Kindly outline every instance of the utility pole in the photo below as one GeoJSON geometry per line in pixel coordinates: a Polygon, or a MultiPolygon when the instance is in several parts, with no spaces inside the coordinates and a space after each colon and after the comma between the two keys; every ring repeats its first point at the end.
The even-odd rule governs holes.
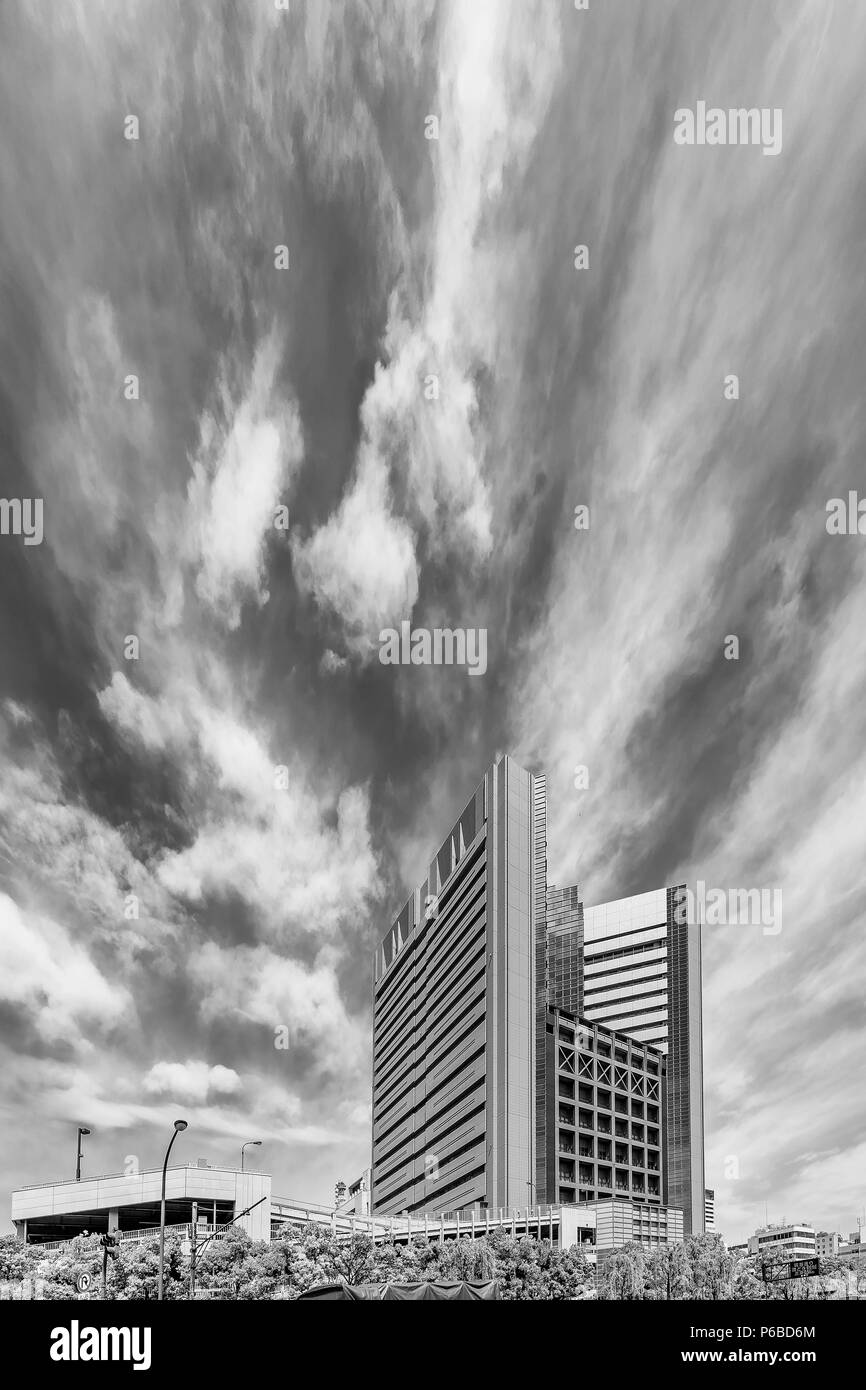
{"type": "Polygon", "coordinates": [[[190,1267],[190,1299],[194,1302],[195,1296],[195,1287],[197,1244],[198,1204],[194,1201],[192,1204],[192,1221],[191,1244],[190,1267]]]}

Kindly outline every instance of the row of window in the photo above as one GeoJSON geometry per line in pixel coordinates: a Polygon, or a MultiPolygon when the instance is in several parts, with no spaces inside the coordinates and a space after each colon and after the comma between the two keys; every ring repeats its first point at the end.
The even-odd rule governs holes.
{"type": "Polygon", "coordinates": [[[559,1154],[574,1155],[587,1159],[597,1158],[603,1162],[609,1162],[643,1168],[653,1172],[660,1172],[660,1153],[651,1149],[645,1149],[643,1145],[613,1144],[609,1141],[601,1139],[597,1140],[597,1151],[595,1140],[582,1135],[576,1146],[573,1137],[566,1132],[561,1132],[558,1141],[559,1154]]]}
{"type": "MultiPolygon", "coordinates": [[[[600,1132],[609,1132],[610,1117],[599,1115],[597,1127],[593,1122],[589,1107],[594,1107],[601,1111],[608,1111],[614,1116],[629,1116],[642,1122],[645,1117],[649,1124],[658,1126],[659,1122],[659,1106],[652,1104],[646,1104],[641,1100],[633,1097],[630,1102],[626,1097],[617,1095],[613,1099],[612,1109],[610,1093],[599,1089],[595,1092],[597,1100],[593,1102],[592,1088],[587,1088],[590,1094],[579,1093],[577,1099],[580,1105],[584,1107],[583,1113],[590,1113],[586,1125],[581,1117],[581,1126],[587,1128],[598,1128],[600,1132]],[[606,1119],[609,1123],[606,1131],[602,1124],[602,1119],[606,1119]]],[[[559,1094],[560,1098],[559,1109],[561,1123],[574,1125],[574,1088],[565,1089],[560,1085],[559,1094]],[[571,1118],[564,1117],[570,1113],[571,1118]]]]}

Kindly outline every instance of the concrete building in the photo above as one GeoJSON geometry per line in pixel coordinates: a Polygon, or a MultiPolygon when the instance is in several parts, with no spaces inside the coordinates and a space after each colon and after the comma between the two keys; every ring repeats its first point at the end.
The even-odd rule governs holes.
{"type": "Polygon", "coordinates": [[[808,1223],[772,1223],[759,1229],[748,1239],[749,1254],[757,1254],[768,1262],[781,1262],[804,1258],[815,1257],[817,1253],[816,1234],[813,1226],[808,1223]]]}
{"type": "Polygon", "coordinates": [[[428,873],[409,898],[376,950],[374,970],[373,1044],[373,1211],[377,1213],[463,1210],[470,1207],[523,1207],[534,1198],[536,1154],[536,933],[545,931],[544,862],[544,784],[506,756],[490,768],[430,863],[428,873]]]}
{"type": "Polygon", "coordinates": [[[704,1200],[704,1228],[706,1232],[715,1232],[714,1198],[715,1194],[713,1189],[705,1189],[704,1200]]]}
{"type": "Polygon", "coordinates": [[[684,1238],[682,1213],[677,1210],[642,1202],[614,1200],[594,1202],[596,1217],[596,1253],[599,1258],[631,1241],[650,1248],[680,1243],[684,1238]]]}
{"type": "Polygon", "coordinates": [[[553,1079],[550,1134],[557,1136],[549,1154],[547,1189],[562,1203],[602,1201],[621,1196],[635,1204],[662,1205],[663,1132],[665,1057],[656,1049],[555,1008],[548,1009],[547,1042],[550,1074],[553,1079]]]}
{"type": "Polygon", "coordinates": [[[816,1233],[816,1254],[822,1258],[835,1258],[838,1254],[841,1241],[841,1234],[834,1232],[827,1232],[821,1231],[816,1233]]]}
{"type": "MultiPolygon", "coordinates": [[[[59,1242],[87,1232],[92,1235],[110,1232],[133,1236],[155,1233],[159,1228],[162,1168],[137,1173],[35,1184],[13,1192],[11,1216],[19,1238],[32,1243],[59,1242]]],[[[271,1204],[271,1175],[198,1165],[170,1166],[166,1176],[166,1225],[186,1225],[191,1222],[194,1202],[198,1204],[198,1221],[215,1227],[229,1222],[240,1212],[258,1202],[256,1209],[237,1223],[254,1239],[270,1240],[271,1204]]]]}
{"type": "Polygon", "coordinates": [[[685,921],[686,901],[685,887],[670,887],[590,907],[566,906],[562,895],[575,890],[560,890],[555,902],[560,917],[550,917],[548,935],[550,1001],[666,1054],[666,1156],[663,1197],[665,1204],[683,1211],[685,1234],[703,1231],[705,1214],[702,1022],[700,925],[685,921]],[[582,956],[582,976],[574,972],[574,955],[582,956]]]}

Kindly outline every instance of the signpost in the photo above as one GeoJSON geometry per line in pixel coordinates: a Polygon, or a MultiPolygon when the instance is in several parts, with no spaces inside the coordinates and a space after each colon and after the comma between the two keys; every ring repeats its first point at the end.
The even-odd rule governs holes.
{"type": "Polygon", "coordinates": [[[115,1233],[109,1233],[101,1236],[100,1241],[103,1251],[101,1294],[103,1301],[106,1297],[108,1259],[110,1255],[116,1258],[119,1252],[119,1235],[115,1233]]]}
{"type": "Polygon", "coordinates": [[[811,1257],[771,1265],[766,1263],[762,1263],[762,1277],[764,1282],[770,1282],[790,1280],[815,1276],[819,1275],[819,1258],[811,1257]]]}

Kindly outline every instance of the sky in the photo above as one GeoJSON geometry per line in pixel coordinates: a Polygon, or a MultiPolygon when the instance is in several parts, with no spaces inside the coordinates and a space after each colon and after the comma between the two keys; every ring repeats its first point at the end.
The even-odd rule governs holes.
{"type": "Polygon", "coordinates": [[[594,903],[680,882],[781,891],[782,930],[718,924],[704,930],[706,1170],[722,1232],[741,1240],[767,1215],[849,1232],[866,1204],[864,852],[866,817],[866,538],[827,534],[827,500],[866,488],[864,199],[866,7],[823,0],[605,0],[579,12],[566,0],[347,0],[28,4],[5,0],[0,30],[0,494],[44,501],[42,544],[0,534],[0,1167],[4,1189],[74,1174],[75,1126],[86,1124],[85,1174],[159,1165],[175,1116],[190,1123],[173,1156],[235,1165],[244,1140],[278,1194],[321,1201],[369,1164],[371,953],[496,754],[548,775],[549,876],[594,903]],[[402,622],[487,630],[487,670],[380,664],[379,632],[402,622]],[[782,150],[676,144],[674,112],[697,104],[782,110],[782,150]]]}

